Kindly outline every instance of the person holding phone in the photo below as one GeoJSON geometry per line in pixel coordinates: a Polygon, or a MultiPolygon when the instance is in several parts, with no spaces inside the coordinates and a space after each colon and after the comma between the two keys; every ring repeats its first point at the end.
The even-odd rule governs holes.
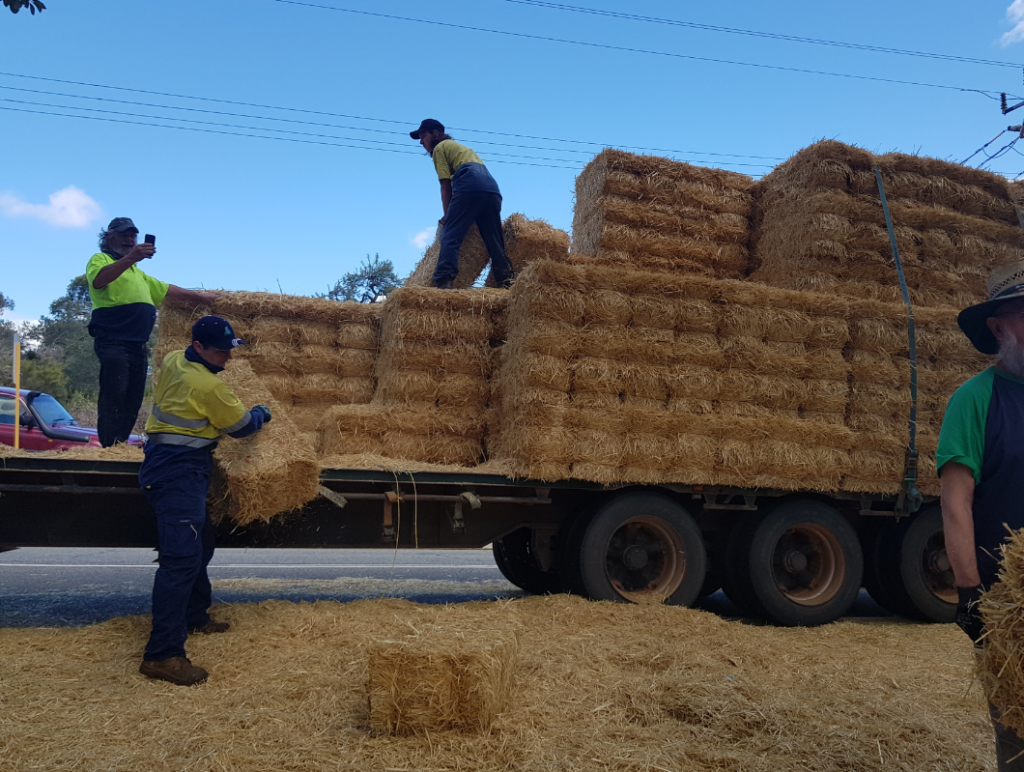
{"type": "Polygon", "coordinates": [[[473,224],[477,225],[491,261],[492,274],[499,287],[508,288],[514,278],[512,266],[506,255],[501,217],[502,198],[498,185],[475,151],[454,141],[441,123],[433,119],[426,119],[410,136],[417,139],[433,160],[440,182],[443,216],[440,220],[441,234],[440,250],[433,279],[435,286],[442,289],[450,289],[459,272],[459,254],[462,243],[473,224]]]}
{"type": "Polygon", "coordinates": [[[212,305],[220,293],[193,291],[160,281],[138,268],[136,264],[155,255],[155,238],[147,236],[147,243],[137,244],[138,230],[130,218],[116,216],[99,235],[100,252],[93,255],[87,263],[86,274],[92,307],[89,332],[94,339],[94,349],[100,365],[97,431],[102,447],[108,447],[128,439],[136,422],[143,399],[148,368],[147,342],[155,324],[157,306],[166,299],[197,305],[212,305]]]}

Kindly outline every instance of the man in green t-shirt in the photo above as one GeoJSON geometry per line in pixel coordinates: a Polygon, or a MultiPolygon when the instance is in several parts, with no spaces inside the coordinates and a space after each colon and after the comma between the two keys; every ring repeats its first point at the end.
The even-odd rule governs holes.
{"type": "MultiPolygon", "coordinates": [[[[978,611],[978,600],[997,578],[1000,550],[1008,535],[1007,528],[1015,530],[1024,527],[1024,315],[1024,263],[1017,263],[995,270],[988,283],[988,300],[965,309],[958,317],[959,326],[979,352],[998,355],[995,365],[965,382],[950,399],[943,419],[935,462],[941,477],[941,499],[946,552],[952,567],[959,598],[955,621],[977,645],[984,645],[984,625],[978,611]]],[[[996,734],[997,756],[1000,770],[1024,770],[1024,744],[1014,731],[998,722],[999,713],[991,708],[996,734]]]]}
{"type": "Polygon", "coordinates": [[[155,255],[155,245],[137,242],[138,230],[130,218],[116,217],[100,235],[100,251],[89,259],[86,271],[92,309],[89,330],[100,365],[97,431],[103,448],[128,440],[143,400],[148,366],[146,345],[156,321],[156,307],[166,299],[199,305],[212,305],[220,293],[187,290],[158,280],[139,269],[136,264],[155,255]]]}
{"type": "Polygon", "coordinates": [[[432,158],[440,181],[442,202],[444,215],[439,222],[442,227],[440,250],[433,279],[437,288],[450,289],[459,272],[459,250],[472,224],[477,225],[491,261],[491,270],[497,286],[507,288],[514,278],[511,265],[506,255],[501,218],[502,197],[497,184],[475,151],[454,141],[445,131],[441,122],[427,118],[410,136],[418,140],[432,158]]]}

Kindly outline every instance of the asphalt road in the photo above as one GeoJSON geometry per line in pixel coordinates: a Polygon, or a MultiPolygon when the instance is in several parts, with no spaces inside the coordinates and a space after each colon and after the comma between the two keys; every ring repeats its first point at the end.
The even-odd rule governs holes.
{"type": "MultiPolygon", "coordinates": [[[[296,602],[322,600],[348,601],[385,595],[425,603],[448,603],[522,597],[524,592],[507,582],[496,568],[490,550],[414,550],[228,549],[218,549],[210,568],[215,603],[249,603],[274,598],[296,602]]],[[[0,553],[0,627],[91,625],[118,616],[149,613],[156,552],[146,549],[26,548],[0,553]]],[[[721,592],[702,600],[699,607],[729,617],[741,615],[721,592]]],[[[860,617],[889,617],[863,591],[849,615],[860,617]]]]}

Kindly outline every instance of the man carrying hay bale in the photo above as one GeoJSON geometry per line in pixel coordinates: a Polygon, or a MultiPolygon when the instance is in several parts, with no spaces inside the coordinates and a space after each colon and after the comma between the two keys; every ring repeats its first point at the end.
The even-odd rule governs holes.
{"type": "Polygon", "coordinates": [[[442,202],[444,214],[439,223],[442,227],[440,250],[433,279],[437,288],[450,289],[459,272],[459,250],[471,226],[476,223],[491,261],[491,267],[497,286],[508,288],[513,278],[511,266],[506,256],[500,211],[502,199],[499,187],[480,158],[473,150],[458,143],[445,133],[444,126],[436,120],[427,119],[409,136],[418,140],[432,158],[440,181],[442,202]]]}
{"type": "Polygon", "coordinates": [[[230,323],[218,316],[204,316],[192,326],[193,344],[182,351],[173,351],[164,358],[154,397],[154,409],[146,425],[148,439],[138,481],[156,514],[159,544],[159,566],[154,580],[152,632],[139,670],[143,675],[181,685],[192,685],[206,680],[208,672],[192,665],[185,655],[184,645],[188,632],[224,633],[229,625],[210,620],[211,586],[206,570],[214,552],[214,530],[206,506],[213,452],[222,433],[239,439],[257,433],[271,417],[269,408],[261,404],[247,411],[228,385],[217,376],[231,358],[233,348],[246,343],[236,337],[230,323]]]}
{"type": "MultiPolygon", "coordinates": [[[[1024,527],[1024,456],[1020,447],[1024,436],[1024,262],[1009,265],[995,271],[988,282],[988,300],[969,307],[959,314],[958,324],[979,352],[999,355],[996,364],[964,383],[951,397],[942,424],[936,460],[941,479],[941,498],[946,550],[952,566],[959,597],[956,622],[978,646],[983,643],[984,628],[977,601],[996,579],[1000,550],[1010,532],[1024,527]]],[[[992,707],[1000,769],[1024,770],[1024,743],[1012,729],[998,722],[998,712],[992,707]]]]}
{"type": "Polygon", "coordinates": [[[86,268],[92,313],[88,329],[94,340],[94,349],[101,365],[97,428],[99,439],[104,448],[127,441],[135,424],[143,399],[148,367],[146,345],[154,326],[157,306],[166,299],[199,305],[212,305],[220,293],[191,291],[160,281],[143,272],[136,264],[153,256],[156,250],[152,243],[136,244],[138,231],[130,217],[116,217],[100,235],[100,252],[91,257],[86,268]]]}

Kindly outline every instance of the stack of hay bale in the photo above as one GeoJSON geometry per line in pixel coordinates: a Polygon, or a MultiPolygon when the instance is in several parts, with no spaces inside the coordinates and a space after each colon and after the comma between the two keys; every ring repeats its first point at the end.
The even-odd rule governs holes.
{"type": "Polygon", "coordinates": [[[372,404],[336,407],[329,412],[321,428],[321,449],[325,456],[373,455],[419,462],[471,466],[483,460],[490,391],[489,381],[494,359],[493,349],[502,341],[502,319],[507,298],[506,291],[486,289],[440,291],[428,288],[406,287],[393,291],[384,305],[380,353],[376,368],[377,388],[372,404]]]}
{"type": "Polygon", "coordinates": [[[897,303],[902,301],[873,167],[880,166],[898,243],[913,304],[925,306],[943,305],[961,308],[985,298],[987,278],[994,268],[1021,259],[1024,242],[1005,177],[937,159],[894,153],[880,156],[830,139],[803,149],[763,178],[755,189],[758,200],[752,279],[780,287],[832,292],[850,297],[897,303]]]}
{"type": "Polygon", "coordinates": [[[702,167],[658,157],[638,155],[607,149],[590,162],[577,179],[573,229],[573,252],[624,266],[698,274],[719,278],[741,279],[746,275],[749,263],[750,218],[753,206],[751,177],[733,172],[702,167]]]}
{"type": "Polygon", "coordinates": [[[758,183],[754,259],[758,267],[749,278],[778,287],[827,292],[862,301],[851,304],[851,341],[845,352],[851,367],[851,396],[846,425],[854,431],[853,470],[843,481],[843,490],[893,493],[899,488],[908,441],[911,404],[908,323],[873,167],[880,166],[916,320],[919,366],[918,449],[921,453],[919,488],[927,494],[939,493],[933,458],[946,401],[959,384],[988,365],[989,359],[977,353],[956,326],[957,311],[986,297],[986,280],[995,267],[1024,258],[1024,240],[1006,180],[998,175],[938,160],[894,153],[880,156],[834,141],[822,141],[797,153],[758,183]]]}
{"type": "Polygon", "coordinates": [[[779,290],[747,283],[584,263],[560,264],[540,261],[523,273],[512,289],[508,317],[508,337],[496,386],[502,402],[504,424],[492,455],[508,459],[515,474],[545,480],[573,478],[598,482],[668,482],[833,490],[850,467],[851,430],[844,426],[849,367],[840,354],[848,338],[848,303],[823,296],[779,290]]]}

